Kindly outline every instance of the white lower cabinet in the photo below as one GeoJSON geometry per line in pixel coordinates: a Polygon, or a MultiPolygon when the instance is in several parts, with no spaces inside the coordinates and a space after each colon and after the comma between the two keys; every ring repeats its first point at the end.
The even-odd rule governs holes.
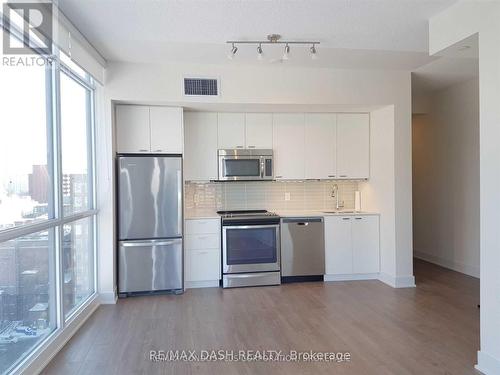
{"type": "Polygon", "coordinates": [[[220,237],[220,219],[190,219],[186,220],[185,231],[185,254],[184,258],[185,272],[185,288],[208,287],[218,286],[221,275],[221,260],[220,237]]]}
{"type": "Polygon", "coordinates": [[[356,216],[327,216],[324,221],[325,231],[325,269],[326,275],[325,280],[342,280],[371,278],[380,271],[379,225],[379,219],[378,215],[358,215],[356,216]]]}

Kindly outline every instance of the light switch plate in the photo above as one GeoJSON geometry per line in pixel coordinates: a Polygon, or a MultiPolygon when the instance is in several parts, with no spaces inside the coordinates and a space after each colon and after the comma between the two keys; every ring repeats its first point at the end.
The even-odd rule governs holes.
{"type": "Polygon", "coordinates": [[[285,192],[285,201],[290,201],[291,197],[290,192],[285,192]]]}

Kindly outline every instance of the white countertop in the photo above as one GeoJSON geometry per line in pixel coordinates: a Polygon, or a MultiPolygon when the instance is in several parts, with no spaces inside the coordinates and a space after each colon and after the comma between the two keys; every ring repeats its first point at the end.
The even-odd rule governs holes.
{"type": "Polygon", "coordinates": [[[379,213],[362,211],[358,212],[354,212],[354,210],[347,210],[341,211],[343,210],[332,212],[328,212],[331,210],[319,210],[289,211],[275,211],[281,217],[313,217],[336,216],[349,216],[372,215],[379,215],[379,213]]]}
{"type": "MultiPolygon", "coordinates": [[[[314,217],[337,216],[349,216],[372,215],[379,215],[379,213],[362,211],[358,212],[353,212],[353,210],[348,210],[332,212],[327,212],[321,210],[300,210],[288,211],[286,210],[280,211],[279,210],[275,212],[281,217],[314,217]]],[[[216,210],[206,209],[188,209],[185,213],[185,220],[194,219],[214,219],[220,217],[216,212],[216,210]]]]}

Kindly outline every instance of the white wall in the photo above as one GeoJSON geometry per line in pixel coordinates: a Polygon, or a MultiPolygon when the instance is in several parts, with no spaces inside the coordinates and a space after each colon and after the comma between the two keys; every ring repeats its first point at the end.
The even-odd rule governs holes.
{"type": "Polygon", "coordinates": [[[500,131],[500,47],[499,39],[500,31],[500,1],[460,1],[431,19],[429,25],[429,37],[430,53],[434,54],[460,41],[477,33],[479,34],[479,52],[480,140],[480,269],[481,275],[480,298],[481,307],[480,312],[480,341],[481,349],[478,353],[478,370],[488,374],[500,374],[500,280],[499,276],[500,254],[500,195],[497,190],[500,185],[500,149],[499,145],[500,131]]]}
{"type": "MultiPolygon", "coordinates": [[[[396,156],[387,161],[394,169],[393,173],[385,175],[384,186],[390,187],[391,196],[382,202],[392,208],[380,207],[388,214],[381,230],[385,238],[389,238],[387,253],[391,260],[381,264],[386,265],[382,270],[386,277],[385,281],[394,286],[413,286],[412,253],[411,175],[411,90],[410,72],[398,71],[376,71],[293,68],[284,66],[233,66],[170,64],[154,65],[119,63],[109,63],[106,73],[106,134],[112,131],[112,101],[120,101],[134,103],[169,104],[185,105],[201,101],[215,104],[241,103],[249,105],[268,104],[271,112],[274,105],[304,105],[333,104],[348,106],[392,106],[392,111],[387,119],[387,137],[392,140],[386,145],[396,156]],[[221,78],[221,96],[216,98],[187,98],[182,95],[183,76],[200,76],[217,77],[221,78]]],[[[113,234],[109,231],[101,234],[101,262],[105,268],[116,263],[113,234]]],[[[101,272],[101,292],[113,293],[115,284],[113,270],[107,269],[101,272]]],[[[109,219],[114,216],[112,205],[101,208],[101,215],[109,219]]],[[[385,135],[381,134],[379,139],[386,143],[385,135]]],[[[112,165],[110,153],[106,164],[112,165]]],[[[104,199],[112,201],[112,195],[104,199]]],[[[301,107],[301,111],[307,111],[306,107],[301,107]]]]}
{"type": "Polygon", "coordinates": [[[479,82],[477,78],[466,82],[454,85],[446,89],[429,94],[430,107],[427,115],[413,115],[413,206],[414,214],[413,227],[415,256],[479,278],[479,97],[479,82]]]}
{"type": "MultiPolygon", "coordinates": [[[[391,285],[396,285],[396,280],[392,277],[391,270],[396,270],[395,203],[395,183],[394,185],[395,166],[394,159],[396,150],[393,146],[395,141],[394,128],[394,106],[388,106],[371,112],[370,121],[370,180],[359,184],[362,197],[362,210],[380,212],[380,228],[395,228],[391,231],[382,230],[380,234],[381,264],[381,279],[391,285]]],[[[410,278],[409,285],[414,284],[414,279],[410,278]]]]}

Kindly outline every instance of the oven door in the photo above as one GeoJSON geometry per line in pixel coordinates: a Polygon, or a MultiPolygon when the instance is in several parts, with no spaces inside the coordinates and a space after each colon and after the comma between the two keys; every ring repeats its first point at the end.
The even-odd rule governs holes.
{"type": "Polygon", "coordinates": [[[280,229],[279,224],[275,225],[259,225],[237,226],[223,226],[223,273],[261,272],[264,271],[280,271],[280,229]]]}
{"type": "Polygon", "coordinates": [[[260,156],[230,156],[226,155],[224,156],[219,156],[219,164],[218,168],[219,172],[219,180],[235,181],[254,180],[259,180],[263,178],[264,166],[260,156]]]}

